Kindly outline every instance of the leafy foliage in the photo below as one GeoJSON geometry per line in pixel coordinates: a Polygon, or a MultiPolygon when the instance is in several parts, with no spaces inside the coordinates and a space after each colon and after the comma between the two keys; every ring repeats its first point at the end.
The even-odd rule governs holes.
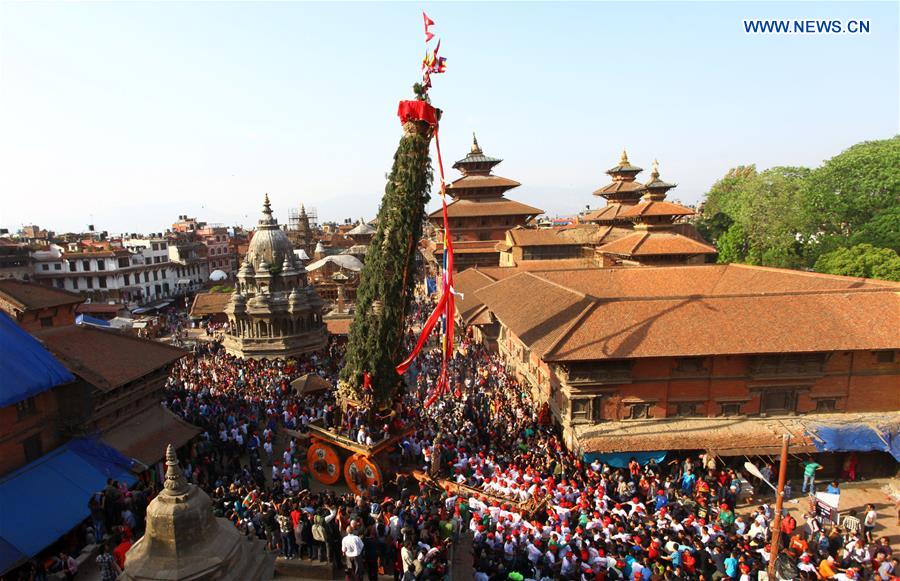
{"type": "MultiPolygon", "coordinates": [[[[857,144],[813,170],[801,167],[775,167],[761,172],[753,165],[739,166],[731,170],[710,188],[696,223],[698,231],[718,247],[720,262],[736,262],[790,268],[836,268],[834,260],[849,260],[847,253],[834,254],[837,250],[866,245],[870,248],[897,251],[900,247],[900,136],[891,139],[857,144]],[[818,262],[827,255],[829,259],[818,262]]],[[[870,276],[883,277],[890,273],[889,269],[871,267],[865,270],[870,276]]],[[[863,253],[871,258],[872,250],[863,253]]]]}
{"type": "Polygon", "coordinates": [[[823,255],[815,262],[815,270],[819,272],[842,275],[900,281],[900,255],[892,249],[874,247],[870,244],[860,244],[848,248],[843,247],[823,255]]]}
{"type": "Polygon", "coordinates": [[[366,394],[363,389],[364,374],[369,373],[372,380],[374,403],[378,405],[389,402],[399,386],[400,378],[394,369],[401,358],[400,351],[407,309],[416,278],[415,269],[416,244],[421,237],[425,206],[428,201],[432,182],[432,171],[429,149],[431,133],[426,123],[407,123],[395,155],[393,164],[378,213],[376,232],[369,246],[356,295],[356,314],[350,330],[344,368],[341,373],[341,395],[361,402],[366,394]]]}

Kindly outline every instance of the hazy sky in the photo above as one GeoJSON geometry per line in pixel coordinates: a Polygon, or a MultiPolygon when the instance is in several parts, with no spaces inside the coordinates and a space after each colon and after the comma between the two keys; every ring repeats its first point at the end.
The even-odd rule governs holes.
{"type": "Polygon", "coordinates": [[[858,141],[885,138],[898,132],[898,3],[711,3],[436,3],[353,4],[275,3],[0,2],[0,226],[14,229],[31,222],[60,231],[84,229],[91,222],[112,232],[162,230],[185,212],[211,222],[255,224],[263,193],[269,191],[278,219],[287,221],[287,208],[302,203],[317,208],[321,220],[374,215],[401,131],[395,112],[397,101],[410,96],[423,51],[422,8],[435,20],[450,71],[436,79],[431,99],[445,111],[441,134],[450,180],[459,176],[449,166],[468,151],[473,129],[487,154],[506,159],[495,171],[524,184],[509,196],[556,214],[603,204],[590,192],[609,181],[605,173],[626,146],[632,162],[647,168],[658,157],[663,178],[680,184],[671,197],[694,203],[729,168],[738,164],[814,166],[858,141]],[[869,35],[746,35],[741,22],[744,18],[870,19],[869,35]]]}

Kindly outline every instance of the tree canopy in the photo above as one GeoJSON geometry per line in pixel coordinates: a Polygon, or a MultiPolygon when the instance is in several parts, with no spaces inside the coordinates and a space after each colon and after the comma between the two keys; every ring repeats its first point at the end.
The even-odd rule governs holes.
{"type": "Polygon", "coordinates": [[[896,257],[900,244],[900,136],[885,140],[865,142],[853,146],[816,168],[781,166],[759,171],[755,165],[743,165],[732,169],[707,192],[697,224],[698,231],[718,247],[720,262],[738,262],[779,267],[813,269],[828,272],[885,278],[892,277],[891,255],[896,257]]]}

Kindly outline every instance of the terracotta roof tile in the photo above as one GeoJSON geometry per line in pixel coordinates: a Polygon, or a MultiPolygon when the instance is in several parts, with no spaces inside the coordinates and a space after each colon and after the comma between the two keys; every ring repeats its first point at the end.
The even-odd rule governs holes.
{"type": "Polygon", "coordinates": [[[68,326],[42,329],[35,332],[35,337],[72,372],[103,391],[108,391],[135,380],[164,367],[184,356],[186,351],[154,341],[139,338],[109,330],[103,330],[79,326],[68,326]]]}
{"type": "Polygon", "coordinates": [[[83,303],[85,298],[79,294],[38,284],[24,282],[12,279],[1,279],[0,284],[0,297],[20,308],[27,309],[39,309],[71,304],[83,303]]]}
{"type": "Polygon", "coordinates": [[[492,277],[480,269],[474,268],[470,268],[454,276],[454,288],[463,295],[458,296],[454,302],[455,306],[456,314],[463,320],[464,324],[469,324],[471,319],[480,313],[484,306],[481,300],[476,296],[475,291],[480,289],[497,281],[497,278],[492,277]]]}
{"type": "Polygon", "coordinates": [[[454,196],[454,191],[479,188],[497,188],[510,189],[522,185],[514,180],[499,176],[491,175],[483,175],[469,174],[458,179],[451,183],[447,188],[447,193],[454,196]]]}
{"type": "Polygon", "coordinates": [[[613,194],[635,194],[636,197],[646,189],[641,183],[634,181],[615,181],[594,191],[592,195],[599,196],[603,196],[613,194]]]}
{"type": "Polygon", "coordinates": [[[162,459],[168,444],[180,447],[191,440],[203,430],[185,421],[160,405],[155,405],[130,417],[126,421],[103,434],[101,440],[127,456],[137,460],[146,466],[151,466],[162,459]]]}
{"type": "Polygon", "coordinates": [[[534,274],[525,272],[485,287],[475,292],[476,297],[484,303],[501,323],[508,328],[537,354],[542,355],[554,342],[563,330],[577,318],[591,302],[585,295],[577,291],[563,287],[538,277],[534,274]]]}
{"type": "Polygon", "coordinates": [[[224,313],[225,306],[231,301],[232,293],[197,293],[190,310],[190,317],[200,317],[224,313]]]}
{"type": "Polygon", "coordinates": [[[678,357],[711,355],[900,349],[900,333],[895,325],[900,312],[900,298],[897,291],[884,291],[708,297],[688,297],[665,299],[602,301],[558,344],[548,359],[561,361],[653,357],[678,357]]]}
{"type": "Polygon", "coordinates": [[[353,319],[348,317],[344,318],[340,318],[324,319],[326,327],[329,333],[333,335],[348,335],[353,319]]]}
{"type": "Polygon", "coordinates": [[[649,231],[639,231],[599,247],[597,250],[602,253],[613,254],[623,256],[649,256],[691,254],[716,254],[717,250],[709,245],[672,231],[647,230],[649,231]]]}
{"type": "Polygon", "coordinates": [[[475,294],[507,328],[550,361],[581,360],[822,351],[900,349],[900,333],[895,329],[900,310],[900,283],[737,265],[705,265],[657,268],[649,267],[521,272],[477,290],[475,294]]]}
{"type": "Polygon", "coordinates": [[[661,216],[685,216],[694,215],[695,211],[680,205],[664,201],[646,201],[630,207],[623,211],[619,216],[624,217],[661,216]]]}
{"type": "MultiPolygon", "coordinates": [[[[543,210],[515,201],[500,197],[496,197],[480,201],[476,199],[457,199],[448,205],[448,216],[453,218],[485,216],[522,215],[534,216],[542,214],[543,210]]],[[[429,218],[440,218],[442,214],[440,209],[429,214],[429,218]]]]}

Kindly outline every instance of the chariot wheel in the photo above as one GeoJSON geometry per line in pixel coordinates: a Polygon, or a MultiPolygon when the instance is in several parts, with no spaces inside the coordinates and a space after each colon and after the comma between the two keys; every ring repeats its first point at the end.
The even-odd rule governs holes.
{"type": "Polygon", "coordinates": [[[316,441],[310,445],[307,454],[307,464],[310,471],[314,478],[321,483],[327,485],[333,485],[340,479],[341,473],[341,461],[336,449],[325,443],[320,441],[316,441]]]}
{"type": "Polygon", "coordinates": [[[373,484],[379,487],[383,484],[383,478],[381,470],[373,458],[368,457],[362,454],[355,454],[346,460],[344,467],[344,471],[345,481],[349,489],[355,494],[361,495],[366,491],[369,486],[373,484]]]}

